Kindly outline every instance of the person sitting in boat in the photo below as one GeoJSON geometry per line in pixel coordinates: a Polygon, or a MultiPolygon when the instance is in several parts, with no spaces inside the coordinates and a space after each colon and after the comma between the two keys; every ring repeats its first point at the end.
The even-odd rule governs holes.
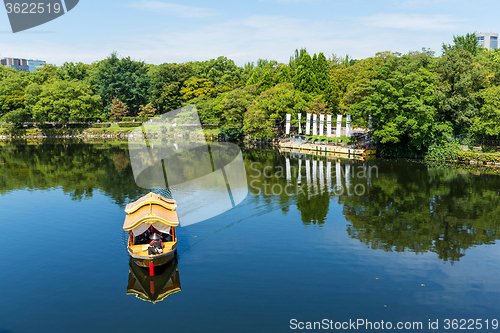
{"type": "Polygon", "coordinates": [[[148,254],[150,255],[154,255],[159,254],[163,252],[163,243],[159,235],[155,232],[153,232],[150,237],[151,240],[149,244],[148,250],[148,254]]]}

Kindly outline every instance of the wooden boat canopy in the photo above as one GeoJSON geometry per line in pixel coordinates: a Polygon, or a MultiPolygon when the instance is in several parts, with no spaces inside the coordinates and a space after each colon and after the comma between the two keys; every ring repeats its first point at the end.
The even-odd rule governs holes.
{"type": "MultiPolygon", "coordinates": [[[[127,209],[132,212],[126,216],[124,223],[123,228],[126,231],[132,230],[142,224],[153,225],[163,224],[167,227],[174,227],[179,225],[177,213],[175,210],[176,205],[171,203],[174,200],[170,200],[170,203],[166,201],[166,199],[159,195],[150,192],[149,194],[135,202],[127,205],[127,209]]],[[[139,233],[139,234],[143,232],[148,228],[144,226],[139,233]]]]}
{"type": "Polygon", "coordinates": [[[176,210],[177,205],[175,204],[175,200],[166,198],[158,194],[152,192],[142,197],[136,201],[128,204],[125,209],[125,212],[129,214],[133,213],[145,206],[152,205],[152,204],[161,206],[169,210],[174,211],[176,210]]]}

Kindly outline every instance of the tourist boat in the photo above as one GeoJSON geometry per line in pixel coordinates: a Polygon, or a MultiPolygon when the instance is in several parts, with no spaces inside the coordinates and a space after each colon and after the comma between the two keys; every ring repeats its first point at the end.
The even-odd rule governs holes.
{"type": "Polygon", "coordinates": [[[154,303],[162,301],[167,297],[182,290],[181,289],[178,267],[178,263],[176,257],[168,264],[157,268],[154,276],[149,276],[144,269],[136,265],[132,258],[129,263],[129,276],[127,290],[127,295],[135,295],[137,298],[154,303]]]}
{"type": "Polygon", "coordinates": [[[151,192],[134,202],[127,204],[125,211],[128,214],[125,219],[123,229],[129,232],[127,247],[129,254],[137,265],[143,267],[149,267],[151,276],[155,274],[153,267],[164,265],[168,263],[175,257],[177,248],[177,239],[175,229],[179,224],[176,208],[175,200],[164,198],[163,196],[151,192]]]}

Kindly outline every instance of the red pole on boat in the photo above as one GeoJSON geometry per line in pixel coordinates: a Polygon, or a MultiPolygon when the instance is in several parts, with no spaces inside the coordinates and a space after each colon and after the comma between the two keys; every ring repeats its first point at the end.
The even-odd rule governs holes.
{"type": "Polygon", "coordinates": [[[151,294],[154,294],[155,292],[155,285],[153,280],[151,280],[150,283],[150,290],[151,294]]]}
{"type": "Polygon", "coordinates": [[[149,265],[149,272],[150,276],[154,276],[154,269],[153,262],[150,262],[149,265]]]}

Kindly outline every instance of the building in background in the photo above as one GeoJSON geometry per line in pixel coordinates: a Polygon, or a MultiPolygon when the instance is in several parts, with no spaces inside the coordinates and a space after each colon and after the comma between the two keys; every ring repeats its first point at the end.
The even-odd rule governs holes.
{"type": "Polygon", "coordinates": [[[46,62],[41,60],[28,60],[29,72],[36,72],[38,67],[43,67],[46,62]]]}
{"type": "Polygon", "coordinates": [[[14,68],[20,71],[26,72],[30,72],[29,71],[28,61],[25,59],[11,58],[4,58],[0,60],[0,64],[4,66],[14,68]]]}
{"type": "Polygon", "coordinates": [[[0,59],[0,64],[4,66],[14,68],[20,71],[27,72],[35,72],[37,67],[42,67],[45,63],[45,61],[37,60],[30,60],[15,58],[2,58],[4,59],[0,59]]]}
{"type": "Polygon", "coordinates": [[[478,40],[480,46],[482,46],[488,49],[497,49],[498,47],[498,33],[476,33],[476,36],[478,40]]]}

